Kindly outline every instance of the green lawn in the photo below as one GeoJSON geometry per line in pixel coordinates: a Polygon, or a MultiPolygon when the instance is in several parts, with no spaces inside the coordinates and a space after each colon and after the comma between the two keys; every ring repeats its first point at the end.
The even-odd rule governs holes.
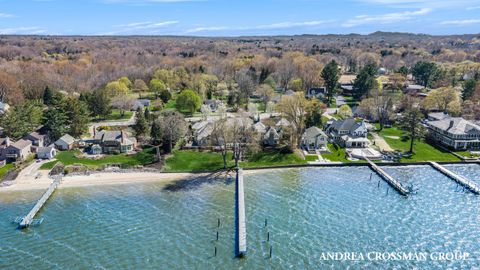
{"type": "MultiPolygon", "coordinates": [[[[435,147],[424,140],[416,140],[414,143],[414,154],[410,157],[405,157],[400,160],[403,162],[413,162],[436,161],[460,161],[457,157],[445,150],[435,147]]],[[[403,152],[408,152],[410,145],[410,141],[408,137],[406,137],[404,132],[395,127],[390,128],[384,128],[382,131],[378,132],[380,136],[384,138],[387,143],[394,149],[403,152]]]]}
{"type": "Polygon", "coordinates": [[[331,152],[330,154],[322,154],[322,156],[323,158],[333,162],[351,162],[351,161],[345,158],[346,150],[346,149],[335,145],[329,142],[328,147],[331,152]]]}
{"type": "Polygon", "coordinates": [[[95,118],[91,120],[94,121],[110,121],[127,120],[131,118],[133,114],[134,113],[130,111],[126,111],[122,117],[120,110],[116,109],[112,109],[112,111],[110,114],[103,118],[95,118]]]}
{"type": "MultiPolygon", "coordinates": [[[[174,151],[173,155],[166,159],[166,163],[164,169],[165,172],[192,172],[209,171],[213,171],[223,169],[223,161],[221,153],[209,152],[204,152],[192,151],[180,150],[178,151],[174,151]]],[[[232,159],[232,155],[229,153],[227,158],[229,167],[235,165],[232,159]]]]}
{"type": "Polygon", "coordinates": [[[8,163],[10,164],[7,164],[1,168],[0,169],[0,181],[1,181],[6,173],[10,170],[14,168],[14,164],[12,163],[8,163]]]}
{"type": "Polygon", "coordinates": [[[170,99],[172,100],[169,100],[165,105],[164,103],[164,108],[162,109],[176,109],[176,100],[170,99]]]}
{"type": "Polygon", "coordinates": [[[98,168],[104,165],[111,164],[119,164],[123,167],[132,167],[140,165],[147,165],[155,162],[155,149],[148,149],[133,155],[126,155],[122,154],[116,155],[109,155],[99,159],[94,159],[79,157],[81,153],[77,150],[59,152],[56,158],[57,160],[42,165],[41,169],[51,169],[58,161],[62,162],[65,166],[77,164],[83,165],[94,168],[98,168]]]}
{"type": "Polygon", "coordinates": [[[244,168],[269,167],[267,166],[279,166],[292,165],[307,164],[309,160],[304,160],[296,155],[295,153],[285,153],[280,150],[270,150],[268,151],[260,152],[248,158],[247,162],[242,162],[241,165],[244,168]]]}

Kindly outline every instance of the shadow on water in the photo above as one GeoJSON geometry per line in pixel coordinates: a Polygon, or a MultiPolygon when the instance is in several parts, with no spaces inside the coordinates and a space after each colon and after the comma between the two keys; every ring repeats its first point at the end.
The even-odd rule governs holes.
{"type": "Polygon", "coordinates": [[[227,172],[223,171],[221,172],[217,172],[202,176],[198,176],[192,177],[185,179],[176,181],[169,184],[162,189],[165,191],[175,192],[182,191],[186,191],[200,188],[202,185],[211,184],[209,185],[217,184],[221,184],[230,185],[234,183],[234,178],[228,176],[227,172]]]}

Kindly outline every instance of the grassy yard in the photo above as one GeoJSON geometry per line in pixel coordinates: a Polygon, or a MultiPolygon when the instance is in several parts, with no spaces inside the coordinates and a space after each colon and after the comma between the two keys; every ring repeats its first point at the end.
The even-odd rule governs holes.
{"type": "MultiPolygon", "coordinates": [[[[178,151],[174,151],[173,155],[166,159],[166,163],[164,169],[165,172],[192,172],[209,171],[213,171],[223,169],[223,161],[221,153],[209,152],[187,151],[180,150],[178,151]]],[[[233,166],[234,164],[230,152],[227,158],[228,162],[228,166],[233,166]]]]}
{"type": "Polygon", "coordinates": [[[294,165],[303,164],[307,164],[309,160],[304,160],[298,156],[294,153],[285,153],[281,151],[277,150],[271,150],[267,151],[261,152],[249,157],[247,161],[241,163],[242,168],[253,168],[260,167],[277,166],[294,165]]]}
{"type": "Polygon", "coordinates": [[[81,153],[78,150],[59,152],[56,158],[57,160],[42,165],[41,169],[52,169],[59,160],[61,162],[66,166],[75,164],[84,165],[93,168],[98,168],[104,165],[111,164],[119,164],[123,167],[132,167],[140,165],[147,165],[155,162],[155,149],[148,149],[133,155],[126,155],[122,154],[116,155],[109,155],[99,159],[94,159],[79,157],[81,153]]]}
{"type": "Polygon", "coordinates": [[[110,114],[103,118],[95,118],[91,120],[94,121],[112,121],[127,120],[131,118],[133,114],[134,113],[130,111],[126,111],[122,117],[120,110],[116,109],[112,109],[112,111],[110,114]]]}
{"type": "Polygon", "coordinates": [[[5,174],[10,170],[14,168],[14,164],[12,163],[8,163],[10,164],[7,164],[1,168],[0,169],[0,181],[1,181],[5,174]]]}
{"type": "MultiPolygon", "coordinates": [[[[424,140],[416,140],[414,143],[414,154],[410,157],[406,157],[402,158],[401,162],[413,162],[436,161],[460,161],[457,157],[445,150],[436,147],[428,143],[424,140]]],[[[384,138],[387,143],[394,149],[403,152],[408,152],[410,145],[410,141],[403,131],[395,127],[390,128],[384,128],[382,131],[378,132],[380,136],[384,138]]]]}
{"type": "Polygon", "coordinates": [[[330,154],[322,154],[322,156],[323,158],[333,162],[346,162],[344,163],[353,162],[345,158],[346,154],[346,149],[335,145],[329,142],[328,147],[331,152],[330,154]]]}

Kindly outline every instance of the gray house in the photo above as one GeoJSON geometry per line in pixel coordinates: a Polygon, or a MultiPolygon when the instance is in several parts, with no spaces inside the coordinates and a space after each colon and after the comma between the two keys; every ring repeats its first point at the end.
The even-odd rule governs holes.
{"type": "Polygon", "coordinates": [[[459,117],[446,117],[442,119],[430,121],[427,122],[428,132],[429,138],[438,143],[453,150],[476,150],[480,149],[480,126],[472,122],[459,117]]]}
{"type": "Polygon", "coordinates": [[[29,140],[31,141],[33,146],[42,147],[44,147],[46,143],[46,138],[48,137],[44,134],[42,134],[37,131],[36,131],[29,134],[24,137],[25,140],[29,140]]]}
{"type": "Polygon", "coordinates": [[[18,141],[11,144],[4,149],[4,153],[5,159],[13,161],[22,161],[26,159],[32,152],[31,151],[32,144],[31,141],[22,139],[18,141]]]}
{"type": "Polygon", "coordinates": [[[109,131],[103,130],[95,134],[95,144],[99,144],[102,148],[104,153],[110,154],[111,153],[127,153],[133,151],[136,145],[136,139],[132,137],[126,132],[122,130],[120,131],[109,131]]]}
{"type": "Polygon", "coordinates": [[[327,127],[326,131],[333,141],[342,146],[349,148],[365,148],[369,146],[370,142],[367,138],[368,132],[367,128],[364,122],[356,122],[354,118],[349,118],[344,120],[336,120],[331,123],[327,127]]]}
{"type": "Polygon", "coordinates": [[[75,142],[75,139],[71,136],[68,134],[66,134],[63,136],[54,143],[56,147],[60,150],[64,150],[64,151],[72,149],[75,142]]]}
{"type": "Polygon", "coordinates": [[[264,135],[263,137],[263,141],[264,145],[271,146],[275,146],[279,144],[281,136],[280,135],[274,127],[270,127],[264,135]]]}
{"type": "Polygon", "coordinates": [[[302,137],[301,142],[301,146],[308,151],[324,149],[327,149],[328,137],[322,130],[317,127],[309,127],[311,128],[306,129],[302,137]]]}

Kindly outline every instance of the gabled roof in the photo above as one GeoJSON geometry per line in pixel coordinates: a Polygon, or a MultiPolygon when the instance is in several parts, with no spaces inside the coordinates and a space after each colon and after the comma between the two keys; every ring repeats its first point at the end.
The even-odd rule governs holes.
{"type": "Polygon", "coordinates": [[[265,133],[266,131],[266,127],[263,123],[259,122],[257,122],[257,123],[253,125],[253,129],[258,133],[265,133]]]}
{"type": "Polygon", "coordinates": [[[317,127],[313,126],[305,130],[304,135],[303,133],[303,138],[306,139],[315,138],[319,136],[323,136],[326,137],[326,135],[322,130],[317,127]]]}
{"type": "Polygon", "coordinates": [[[55,144],[62,143],[66,143],[64,144],[70,145],[74,143],[75,141],[75,139],[71,136],[72,135],[66,134],[64,135],[55,142],[55,144]]]}
{"type": "Polygon", "coordinates": [[[34,131],[36,132],[33,132],[27,135],[26,137],[28,137],[28,136],[33,138],[37,140],[43,139],[46,135],[42,134],[39,134],[41,133],[34,131]]]}
{"type": "Polygon", "coordinates": [[[347,118],[349,119],[341,120],[337,120],[332,123],[330,127],[336,129],[334,130],[343,131],[345,130],[352,131],[356,129],[362,125],[362,123],[358,123],[352,118],[347,118]]]}
{"type": "Polygon", "coordinates": [[[135,139],[130,137],[128,133],[123,131],[111,131],[103,130],[99,132],[95,135],[95,140],[105,142],[107,141],[110,142],[116,141],[123,145],[129,145],[134,144],[135,139]]]}
{"type": "Polygon", "coordinates": [[[441,120],[433,121],[428,121],[428,125],[438,128],[452,134],[458,135],[462,135],[476,133],[480,133],[480,126],[475,124],[474,123],[459,117],[448,117],[441,120]]]}
{"type": "Polygon", "coordinates": [[[284,118],[280,119],[276,124],[276,127],[286,127],[290,126],[290,122],[284,118]]]}
{"type": "Polygon", "coordinates": [[[265,134],[264,137],[265,141],[266,140],[270,139],[270,137],[277,138],[281,137],[280,136],[276,130],[276,129],[272,127],[271,126],[265,134]]]}
{"type": "Polygon", "coordinates": [[[22,139],[11,144],[9,147],[21,150],[31,146],[32,145],[31,141],[22,139]]]}

